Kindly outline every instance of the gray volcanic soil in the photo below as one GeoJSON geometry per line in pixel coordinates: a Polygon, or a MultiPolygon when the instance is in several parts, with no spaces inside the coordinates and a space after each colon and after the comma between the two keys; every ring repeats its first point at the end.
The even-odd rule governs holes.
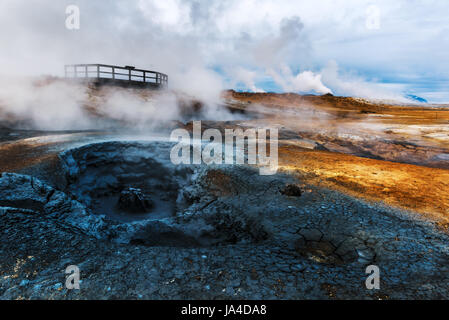
{"type": "Polygon", "coordinates": [[[449,237],[435,228],[430,222],[422,221],[412,214],[361,201],[334,191],[307,186],[301,196],[286,196],[284,191],[287,186],[302,182],[282,172],[272,176],[260,176],[257,169],[247,166],[175,166],[168,160],[172,144],[167,142],[122,142],[91,143],[59,154],[59,168],[54,172],[36,172],[36,177],[14,173],[2,173],[0,180],[0,299],[227,299],[232,298],[255,299],[385,299],[389,298],[410,299],[449,299],[449,237]],[[122,192],[131,188],[138,189],[153,205],[138,213],[129,213],[117,204],[122,192]],[[372,264],[379,266],[381,274],[381,290],[367,290],[365,286],[365,267],[372,264]],[[81,270],[81,290],[65,289],[65,267],[76,264],[81,270]]]}

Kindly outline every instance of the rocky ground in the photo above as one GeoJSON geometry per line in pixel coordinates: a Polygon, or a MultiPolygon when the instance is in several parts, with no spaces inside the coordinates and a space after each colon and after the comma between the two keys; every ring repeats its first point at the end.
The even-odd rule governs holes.
{"type": "MultiPolygon", "coordinates": [[[[260,176],[258,168],[245,165],[173,165],[169,158],[172,143],[168,142],[167,133],[156,136],[152,133],[130,131],[130,124],[109,115],[100,102],[107,96],[103,89],[90,89],[85,108],[95,119],[108,122],[108,126],[96,131],[44,131],[11,129],[21,127],[17,120],[1,117],[0,129],[0,299],[449,299],[449,130],[449,108],[442,106],[394,106],[341,97],[238,93],[231,91],[224,93],[223,108],[233,121],[202,121],[202,129],[277,127],[279,131],[279,169],[276,175],[260,176]],[[71,265],[80,267],[80,290],[67,290],[65,269],[71,265]],[[369,264],[380,268],[380,290],[368,290],[365,285],[369,264]]],[[[177,96],[183,121],[160,122],[158,127],[192,129],[191,118],[202,119],[204,104],[184,96],[177,96]]],[[[131,94],[153,95],[145,91],[131,94]]]]}
{"type": "Polygon", "coordinates": [[[67,149],[58,155],[59,164],[40,178],[5,172],[0,177],[0,217],[2,229],[0,241],[0,298],[7,299],[231,299],[447,299],[449,295],[449,258],[448,235],[415,214],[356,199],[335,191],[308,185],[288,174],[281,172],[272,176],[260,176],[255,168],[244,166],[213,166],[181,167],[173,166],[168,159],[169,142],[105,142],[67,149]],[[146,215],[129,219],[134,213],[121,212],[98,214],[98,200],[108,204],[117,200],[121,190],[130,187],[138,188],[155,203],[156,216],[146,215]],[[381,290],[367,290],[365,286],[365,267],[373,264],[379,266],[381,273],[381,290]],[[76,264],[81,270],[80,290],[65,289],[65,267],[76,264]],[[157,215],[157,207],[171,207],[170,215],[157,215]]]}

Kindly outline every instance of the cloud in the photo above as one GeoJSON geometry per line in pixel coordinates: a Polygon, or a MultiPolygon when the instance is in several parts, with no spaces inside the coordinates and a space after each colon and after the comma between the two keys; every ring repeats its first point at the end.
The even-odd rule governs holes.
{"type": "Polygon", "coordinates": [[[223,80],[221,76],[216,72],[210,69],[204,68],[197,66],[192,66],[176,76],[172,81],[174,87],[187,93],[211,105],[217,103],[217,95],[219,95],[224,87],[223,80]]]}
{"type": "Polygon", "coordinates": [[[405,98],[403,92],[406,88],[402,85],[394,84],[384,84],[375,82],[371,82],[355,74],[340,72],[338,65],[335,61],[330,61],[326,67],[321,72],[321,76],[325,84],[333,88],[335,94],[339,95],[382,100],[392,100],[400,102],[411,102],[405,98]]]}
{"type": "Polygon", "coordinates": [[[256,86],[256,80],[258,76],[258,72],[251,70],[249,70],[243,67],[238,67],[234,68],[229,68],[228,70],[228,74],[232,80],[232,82],[231,86],[234,87],[238,86],[239,84],[243,84],[247,89],[253,92],[265,92],[264,90],[256,86]]]}
{"type": "Polygon", "coordinates": [[[284,91],[291,92],[309,93],[310,92],[321,94],[332,93],[332,91],[323,84],[321,80],[321,74],[316,74],[310,71],[304,71],[294,75],[290,69],[290,68],[284,65],[279,73],[272,69],[267,71],[272,77],[276,83],[280,85],[284,91]]]}
{"type": "Polygon", "coordinates": [[[294,49],[298,52],[307,52],[308,50],[307,46],[308,42],[302,32],[304,26],[299,16],[295,16],[293,17],[283,19],[280,23],[279,33],[274,35],[270,34],[263,37],[254,43],[250,48],[255,61],[257,65],[267,68],[271,68],[277,65],[285,63],[286,60],[291,52],[290,50],[294,49]]]}
{"type": "MultiPolygon", "coordinates": [[[[449,60],[445,57],[449,47],[449,21],[445,13],[449,10],[449,2],[433,0],[426,1],[348,0],[344,2],[329,0],[306,1],[258,0],[201,1],[197,0],[138,0],[134,1],[118,0],[104,2],[85,0],[1,0],[0,5],[0,41],[4,44],[0,53],[1,74],[32,75],[45,74],[62,75],[64,63],[103,63],[123,65],[132,64],[139,67],[160,70],[168,74],[173,88],[180,86],[187,75],[193,75],[191,70],[197,70],[201,79],[221,77],[221,81],[214,81],[215,96],[219,95],[217,83],[222,82],[222,89],[240,81],[250,90],[271,90],[261,79],[277,76],[277,83],[285,83],[283,87],[301,91],[307,89],[306,83],[315,83],[310,87],[313,92],[324,92],[318,81],[319,70],[325,68],[329,60],[336,60],[341,74],[354,69],[362,79],[377,79],[378,84],[395,83],[405,85],[419,96],[421,92],[449,101],[449,94],[443,85],[433,85],[437,80],[445,84],[449,78],[449,60]],[[65,7],[70,4],[79,5],[81,14],[81,29],[76,32],[65,29],[65,7]],[[367,29],[367,8],[374,5],[379,8],[380,29],[367,29]],[[286,65],[292,74],[283,71],[286,65]]],[[[337,92],[342,89],[328,79],[323,74],[321,81],[330,89],[337,92]]],[[[370,94],[363,87],[356,94],[370,94]]],[[[201,87],[208,88],[207,81],[201,87]]]]}

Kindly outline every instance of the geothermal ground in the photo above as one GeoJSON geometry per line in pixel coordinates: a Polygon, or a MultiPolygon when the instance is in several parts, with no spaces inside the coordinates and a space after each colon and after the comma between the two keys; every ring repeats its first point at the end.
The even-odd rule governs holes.
{"type": "MultiPolygon", "coordinates": [[[[279,169],[276,175],[261,176],[257,167],[246,165],[173,165],[169,157],[173,143],[167,139],[173,128],[192,129],[191,119],[203,119],[202,103],[178,97],[180,121],[163,122],[149,132],[135,131],[114,119],[107,119],[109,126],[95,131],[54,132],[18,129],[17,120],[2,113],[3,124],[0,133],[0,299],[389,299],[449,299],[449,108],[442,106],[398,106],[330,96],[301,96],[293,94],[251,94],[228,91],[223,94],[220,110],[234,116],[229,121],[203,120],[202,129],[275,127],[279,129],[279,169]],[[77,264],[81,273],[80,290],[67,290],[65,268],[77,264]],[[367,290],[365,267],[374,264],[380,268],[380,290],[367,290]]],[[[97,120],[109,117],[99,111],[103,89],[90,89],[86,110],[97,120]]]]}

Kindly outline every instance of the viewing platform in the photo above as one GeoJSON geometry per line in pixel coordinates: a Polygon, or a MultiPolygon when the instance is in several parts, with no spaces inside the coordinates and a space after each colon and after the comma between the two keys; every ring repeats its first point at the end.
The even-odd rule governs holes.
{"type": "Polygon", "coordinates": [[[101,64],[75,64],[73,65],[65,65],[65,79],[76,79],[78,80],[92,82],[97,85],[105,85],[103,84],[122,86],[122,87],[161,88],[167,86],[168,82],[168,75],[154,71],[139,69],[137,69],[133,66],[126,66],[122,67],[118,66],[101,64]]]}

